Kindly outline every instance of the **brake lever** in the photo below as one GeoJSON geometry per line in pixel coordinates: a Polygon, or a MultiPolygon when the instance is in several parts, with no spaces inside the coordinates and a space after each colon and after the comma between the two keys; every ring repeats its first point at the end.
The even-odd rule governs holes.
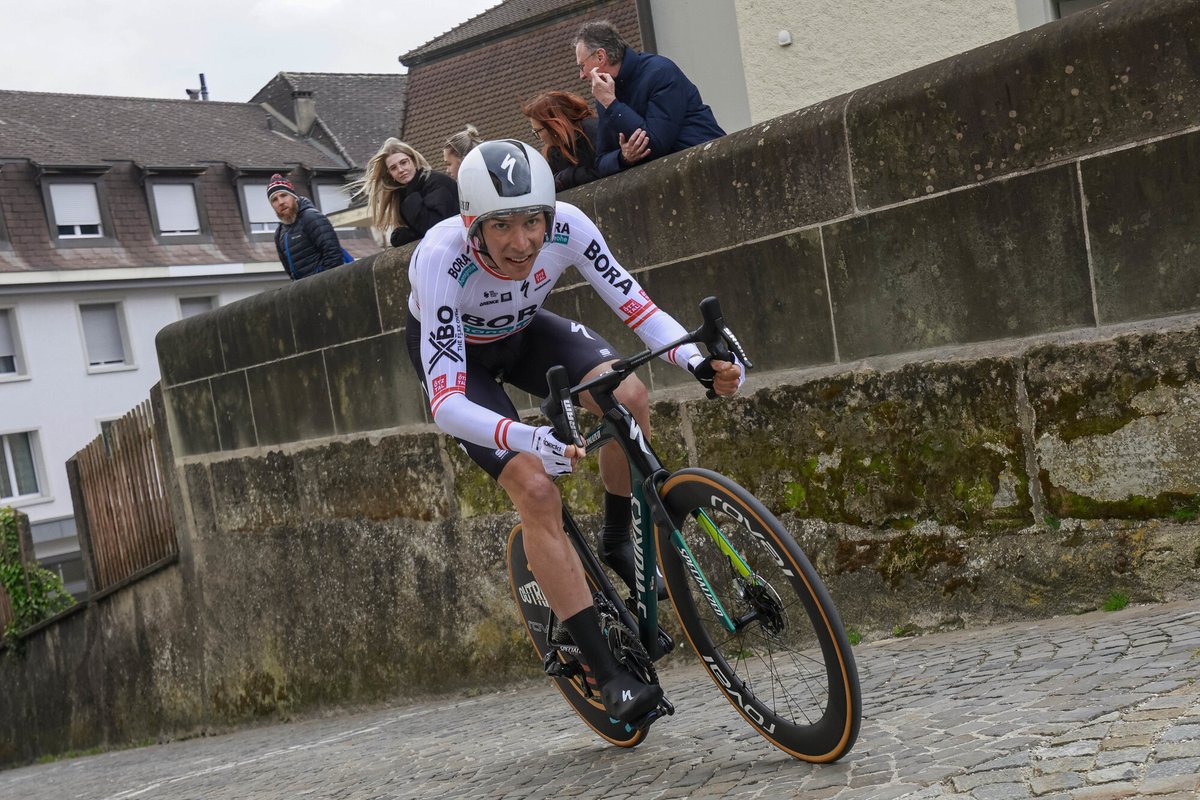
{"type": "Polygon", "coordinates": [[[575,445],[580,448],[585,448],[585,443],[577,428],[574,406],[571,396],[569,379],[565,367],[558,365],[547,370],[547,382],[550,392],[541,405],[542,412],[550,420],[556,436],[562,442],[575,445]]]}

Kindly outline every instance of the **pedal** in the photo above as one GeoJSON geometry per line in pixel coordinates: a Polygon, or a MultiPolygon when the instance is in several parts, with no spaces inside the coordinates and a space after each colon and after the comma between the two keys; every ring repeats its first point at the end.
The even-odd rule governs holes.
{"type": "Polygon", "coordinates": [[[556,678],[571,679],[583,673],[581,665],[573,659],[564,661],[559,658],[559,648],[555,647],[547,651],[543,658],[543,667],[546,674],[556,678]]]}
{"type": "MultiPolygon", "coordinates": [[[[624,724],[625,730],[630,733],[635,730],[642,729],[647,729],[652,723],[661,718],[672,715],[676,712],[673,704],[664,696],[656,707],[639,720],[637,722],[624,724]]],[[[619,725],[623,723],[615,718],[611,717],[609,719],[611,723],[619,725]]]]}

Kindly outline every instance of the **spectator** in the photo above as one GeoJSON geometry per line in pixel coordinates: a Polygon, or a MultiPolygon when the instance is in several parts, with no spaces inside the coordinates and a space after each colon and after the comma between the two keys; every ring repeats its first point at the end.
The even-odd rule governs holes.
{"type": "Polygon", "coordinates": [[[448,138],[444,144],[443,156],[447,167],[447,171],[451,178],[457,179],[458,168],[465,156],[476,146],[481,143],[479,133],[475,127],[468,124],[464,130],[448,138]]]}
{"type": "Polygon", "coordinates": [[[344,251],[330,222],[313,204],[309,199],[298,196],[292,183],[278,173],[272,175],[267,188],[268,199],[280,222],[274,237],[278,256],[285,270],[293,281],[339,266],[345,262],[344,251]]]}
{"type": "Polygon", "coordinates": [[[400,246],[421,239],[434,224],[459,213],[456,181],[444,173],[433,171],[426,159],[415,149],[393,137],[388,137],[378,152],[368,162],[359,192],[367,196],[369,214],[374,225],[381,230],[390,232],[391,246],[400,246]]]}
{"type": "Polygon", "coordinates": [[[622,38],[613,24],[606,20],[584,23],[575,37],[575,53],[580,79],[590,81],[592,93],[596,101],[599,126],[596,171],[602,176],[613,174],[638,162],[673,153],[724,135],[709,107],[703,103],[697,88],[672,61],[662,56],[634,51],[622,38]]]}
{"type": "Polygon", "coordinates": [[[534,135],[542,146],[541,152],[548,162],[554,175],[556,191],[563,191],[601,177],[595,170],[597,131],[597,119],[583,97],[572,93],[557,91],[549,91],[537,96],[522,107],[522,113],[529,121],[534,135]]]}

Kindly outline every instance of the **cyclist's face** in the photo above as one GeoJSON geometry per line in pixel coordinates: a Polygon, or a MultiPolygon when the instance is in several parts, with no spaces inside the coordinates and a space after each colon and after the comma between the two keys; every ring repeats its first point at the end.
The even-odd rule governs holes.
{"type": "Polygon", "coordinates": [[[546,230],[545,215],[539,211],[493,218],[485,221],[482,226],[482,236],[486,247],[499,272],[513,280],[522,280],[529,275],[544,241],[546,230]]]}

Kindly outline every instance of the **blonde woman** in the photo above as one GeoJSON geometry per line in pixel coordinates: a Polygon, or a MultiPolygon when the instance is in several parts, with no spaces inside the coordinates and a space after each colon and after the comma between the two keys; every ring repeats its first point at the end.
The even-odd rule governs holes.
{"type": "Polygon", "coordinates": [[[476,146],[481,143],[478,130],[473,126],[468,124],[464,130],[449,137],[444,143],[443,155],[447,167],[447,171],[451,178],[457,179],[457,172],[463,158],[476,146]]]}
{"type": "Polygon", "coordinates": [[[421,239],[431,227],[442,220],[459,213],[456,182],[448,175],[432,170],[428,162],[418,151],[396,138],[390,136],[368,163],[360,191],[367,196],[369,214],[375,227],[383,231],[391,231],[390,240],[391,246],[400,246],[421,239]]]}

